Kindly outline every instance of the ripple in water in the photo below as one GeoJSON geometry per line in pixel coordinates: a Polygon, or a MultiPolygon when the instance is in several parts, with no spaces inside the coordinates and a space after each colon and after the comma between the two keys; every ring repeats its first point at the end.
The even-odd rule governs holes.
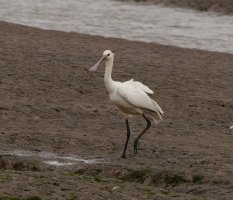
{"type": "Polygon", "coordinates": [[[72,31],[89,34],[106,36],[107,37],[115,37],[148,42],[155,42],[182,47],[195,48],[216,51],[233,53],[233,16],[222,15],[211,13],[203,13],[195,11],[182,9],[169,8],[153,5],[146,5],[131,3],[126,3],[108,0],[65,0],[52,0],[48,1],[42,0],[31,1],[27,0],[0,0],[0,19],[6,21],[12,22],[48,29],[60,30],[69,32],[72,31]]]}

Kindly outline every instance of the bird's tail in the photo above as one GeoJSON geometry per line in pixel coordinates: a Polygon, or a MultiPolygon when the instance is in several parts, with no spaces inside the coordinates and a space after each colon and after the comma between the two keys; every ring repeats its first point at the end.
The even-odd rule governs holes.
{"type": "Polygon", "coordinates": [[[157,113],[161,121],[162,119],[162,118],[164,115],[164,113],[160,106],[159,106],[157,102],[152,99],[151,100],[152,102],[156,113],[157,113]]]}
{"type": "Polygon", "coordinates": [[[154,109],[152,110],[147,110],[149,109],[144,110],[145,114],[151,117],[156,124],[158,124],[160,120],[161,122],[164,115],[164,113],[160,106],[159,106],[157,102],[155,102],[152,98],[151,101],[153,105],[154,109]]]}

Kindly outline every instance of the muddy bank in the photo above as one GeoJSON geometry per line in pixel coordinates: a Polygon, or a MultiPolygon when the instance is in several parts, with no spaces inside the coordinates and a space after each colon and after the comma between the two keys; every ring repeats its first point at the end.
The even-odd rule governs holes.
{"type": "MultiPolygon", "coordinates": [[[[201,11],[209,11],[220,12],[224,14],[232,14],[233,12],[233,1],[231,0],[133,0],[137,2],[149,3],[158,4],[162,4],[168,6],[172,6],[184,8],[189,8],[201,11]]],[[[124,1],[126,0],[122,0],[124,1]]]]}
{"type": "MultiPolygon", "coordinates": [[[[170,46],[91,36],[75,33],[67,33],[55,31],[49,31],[2,22],[0,22],[0,124],[0,147],[2,151],[24,150],[28,152],[33,151],[32,156],[0,155],[0,197],[16,197],[20,199],[25,199],[35,196],[45,199],[91,199],[128,199],[132,198],[139,199],[232,199],[233,175],[233,134],[228,131],[233,119],[232,73],[233,55],[179,48],[170,46]],[[124,119],[121,113],[114,107],[110,105],[103,81],[104,70],[103,66],[95,73],[91,73],[86,70],[97,61],[105,49],[112,49],[116,54],[113,73],[114,80],[124,81],[133,78],[144,83],[156,92],[153,96],[165,111],[164,121],[158,126],[153,124],[150,131],[144,136],[141,142],[140,150],[137,155],[133,154],[133,141],[145,126],[145,121],[139,117],[130,119],[132,134],[127,153],[128,159],[120,159],[124,144],[126,135],[124,119]],[[45,162],[49,158],[33,156],[44,152],[49,152],[53,155],[58,155],[62,157],[73,156],[78,158],[103,159],[108,162],[95,164],[77,163],[65,166],[54,166],[45,162]]],[[[53,162],[60,161],[53,157],[53,162]]]]}

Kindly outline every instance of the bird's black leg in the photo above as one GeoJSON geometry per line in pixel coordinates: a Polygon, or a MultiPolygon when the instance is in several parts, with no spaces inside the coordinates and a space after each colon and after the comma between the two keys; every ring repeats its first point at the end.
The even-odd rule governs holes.
{"type": "Polygon", "coordinates": [[[128,119],[125,120],[127,129],[127,135],[126,142],[124,148],[123,155],[122,153],[122,158],[126,158],[125,154],[127,147],[130,136],[130,131],[128,119]]]}
{"type": "Polygon", "coordinates": [[[139,140],[145,132],[149,129],[151,125],[151,121],[143,114],[142,113],[143,118],[147,121],[147,126],[146,127],[139,136],[135,139],[134,144],[134,152],[136,155],[138,148],[139,144],[139,140]]]}

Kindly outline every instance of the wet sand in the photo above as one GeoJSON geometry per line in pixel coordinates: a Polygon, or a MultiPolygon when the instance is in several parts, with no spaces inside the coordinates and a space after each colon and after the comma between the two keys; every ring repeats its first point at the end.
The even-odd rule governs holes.
{"type": "MultiPolygon", "coordinates": [[[[0,199],[4,197],[17,197],[21,199],[36,196],[42,199],[173,199],[220,199],[231,200],[233,195],[233,133],[228,130],[233,121],[233,89],[232,73],[233,55],[173,47],[147,43],[73,33],[67,33],[55,31],[49,31],[2,22],[0,22],[0,93],[1,97],[0,114],[1,125],[0,130],[0,149],[5,151],[22,150],[35,152],[30,156],[0,155],[0,199]],[[116,54],[113,73],[113,79],[123,81],[133,78],[144,83],[156,92],[153,96],[165,112],[164,121],[157,126],[153,124],[150,130],[142,139],[140,149],[137,155],[133,154],[133,140],[145,126],[145,121],[139,117],[130,119],[132,134],[127,153],[128,159],[120,159],[126,136],[126,130],[123,116],[115,107],[110,104],[103,81],[104,69],[103,65],[97,73],[91,73],[86,70],[97,61],[105,49],[112,49],[116,54]],[[55,166],[44,162],[45,157],[36,157],[36,153],[47,152],[64,157],[72,155],[83,159],[104,159],[105,162],[90,164],[79,162],[71,165],[55,166]]],[[[51,162],[59,161],[52,157],[51,162]]]]}
{"type": "MultiPolygon", "coordinates": [[[[161,4],[168,6],[172,6],[184,8],[189,8],[194,9],[200,11],[210,11],[219,12],[225,14],[232,14],[233,12],[233,1],[231,0],[130,0],[133,1],[146,3],[161,4]]],[[[129,0],[120,0],[123,1],[131,1],[129,0]]]]}

